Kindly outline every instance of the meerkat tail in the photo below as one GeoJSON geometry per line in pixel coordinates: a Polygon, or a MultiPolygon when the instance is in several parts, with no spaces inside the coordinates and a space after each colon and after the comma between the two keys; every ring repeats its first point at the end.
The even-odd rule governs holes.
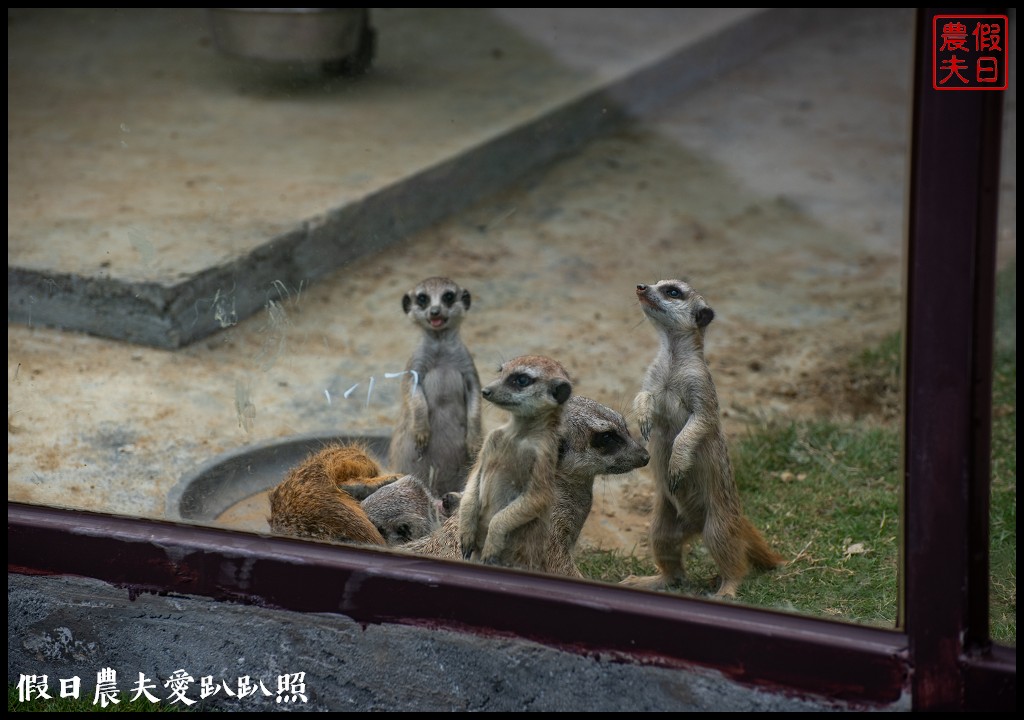
{"type": "Polygon", "coordinates": [[[753,567],[759,570],[770,570],[785,564],[785,558],[773,550],[761,534],[745,516],[743,522],[743,533],[747,540],[748,558],[753,567]]]}
{"type": "Polygon", "coordinates": [[[361,502],[377,491],[388,485],[392,484],[406,476],[401,474],[386,474],[375,477],[358,479],[345,479],[335,482],[338,488],[356,500],[361,502]]]}

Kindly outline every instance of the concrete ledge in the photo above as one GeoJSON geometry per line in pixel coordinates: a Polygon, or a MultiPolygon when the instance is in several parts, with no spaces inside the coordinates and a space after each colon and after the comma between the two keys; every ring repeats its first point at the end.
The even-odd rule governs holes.
{"type": "Polygon", "coordinates": [[[223,689],[194,707],[243,711],[294,710],[325,711],[812,711],[851,709],[842,704],[774,694],[736,684],[712,672],[651,667],[607,656],[565,652],[522,639],[389,624],[362,625],[342,615],[291,612],[212,601],[201,597],[133,594],[95,580],[8,574],[8,683],[15,686],[21,674],[48,675],[50,690],[59,692],[59,679],[80,676],[84,697],[91,697],[99,669],[115,669],[122,697],[129,697],[141,672],[156,686],[151,692],[166,706],[172,693],[165,686],[171,674],[184,669],[192,679],[185,696],[200,701],[202,677],[236,690],[243,675],[268,689],[245,698],[228,697],[223,689]],[[303,673],[306,701],[278,702],[278,677],[303,673]]]}
{"type": "MultiPolygon", "coordinates": [[[[633,59],[592,57],[590,73],[551,65],[508,74],[507,80],[521,85],[542,73],[566,74],[547,94],[519,103],[527,109],[503,124],[467,116],[462,123],[482,130],[449,139],[446,154],[424,162],[410,156],[396,175],[382,172],[346,202],[321,205],[311,216],[305,208],[263,226],[286,225],[274,234],[260,236],[228,222],[228,232],[247,236],[227,243],[233,251],[210,251],[212,227],[206,233],[174,227],[167,230],[174,238],[165,249],[150,247],[150,230],[142,218],[145,240],[132,239],[116,262],[96,260],[97,244],[115,218],[68,218],[69,223],[96,223],[80,232],[25,225],[14,215],[9,220],[8,322],[38,324],[167,349],[182,347],[240,321],[289,292],[334,271],[355,258],[378,251],[464,209],[488,194],[500,191],[621,123],[628,115],[641,113],[759,55],[764,49],[794,33],[812,16],[793,10],[750,9],[746,10],[694,10],[698,35],[680,25],[679,41],[663,43],[652,60],[641,38],[622,35],[619,51],[633,59]],[[154,255],[165,266],[155,273],[135,256],[154,255]],[[208,252],[221,257],[196,270],[188,267],[208,252]],[[50,264],[49,245],[59,248],[60,262],[50,264]]],[[[437,48],[416,48],[428,42],[422,30],[398,38],[404,45],[405,61],[437,62],[437,48]]],[[[440,88],[436,96],[418,94],[406,111],[411,118],[421,112],[417,103],[458,104],[460,88],[440,88]]],[[[524,90],[496,85],[487,89],[497,98],[524,90]]],[[[379,150],[401,160],[403,148],[393,142],[379,150]]],[[[608,9],[610,21],[603,28],[615,42],[614,12],[630,9],[608,9]]],[[[277,197],[273,185],[247,192],[277,197]]],[[[24,112],[16,92],[8,114],[24,112]]],[[[31,192],[31,182],[8,199],[18,205],[19,192],[31,192]]],[[[389,46],[391,28],[384,28],[380,44],[389,46]]],[[[203,215],[191,220],[197,230],[205,230],[203,215]]],[[[9,160],[9,172],[18,174],[19,159],[9,160]]],[[[44,176],[39,178],[37,192],[48,192],[44,176]]],[[[279,103],[266,105],[260,112],[274,113],[279,103]]],[[[117,243],[111,240],[107,254],[117,254],[117,243]]],[[[59,226],[66,223],[59,217],[47,219],[59,226]]],[[[72,133],[80,120],[68,120],[72,133]]],[[[328,136],[331,145],[345,140],[328,136]]],[[[489,38],[474,39],[485,47],[489,38]]],[[[217,103],[216,94],[202,99],[217,103]]],[[[160,132],[174,133],[170,124],[160,132]]],[[[130,225],[122,234],[138,231],[130,225]]]]}

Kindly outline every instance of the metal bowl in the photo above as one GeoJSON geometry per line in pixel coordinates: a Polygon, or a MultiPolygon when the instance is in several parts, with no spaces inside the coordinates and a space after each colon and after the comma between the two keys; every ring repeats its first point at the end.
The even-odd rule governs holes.
{"type": "Polygon", "coordinates": [[[361,72],[368,67],[373,55],[374,32],[369,24],[369,8],[210,8],[207,12],[215,46],[221,53],[239,58],[277,62],[301,62],[346,65],[350,71],[361,72]]]}
{"type": "Polygon", "coordinates": [[[282,481],[288,472],[310,454],[333,442],[346,444],[355,443],[365,447],[382,464],[387,456],[390,444],[390,432],[379,431],[353,435],[304,435],[268,441],[228,452],[209,461],[181,478],[168,494],[165,510],[167,519],[173,520],[215,522],[229,509],[251,497],[272,488],[282,481]]]}

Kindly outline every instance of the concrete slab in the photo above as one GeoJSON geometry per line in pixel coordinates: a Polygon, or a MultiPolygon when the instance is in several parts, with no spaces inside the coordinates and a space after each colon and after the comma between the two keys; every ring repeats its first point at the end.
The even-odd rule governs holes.
{"type": "Polygon", "coordinates": [[[324,76],[308,67],[265,65],[218,55],[204,9],[9,10],[8,321],[56,327],[155,347],[178,348],[233,324],[353,260],[401,241],[614,127],[623,113],[649,107],[751,58],[795,30],[807,16],[769,9],[420,9],[372,9],[379,47],[370,74],[356,80],[324,76]]]}

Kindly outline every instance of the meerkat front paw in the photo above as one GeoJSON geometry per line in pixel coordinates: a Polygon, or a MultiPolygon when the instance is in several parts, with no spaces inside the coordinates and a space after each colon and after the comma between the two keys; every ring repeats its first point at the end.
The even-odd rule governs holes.
{"type": "Polygon", "coordinates": [[[645,441],[649,441],[651,432],[653,425],[653,405],[654,399],[651,393],[645,391],[640,393],[634,398],[633,407],[633,412],[642,436],[645,441]]]}
{"type": "Polygon", "coordinates": [[[422,453],[427,447],[429,443],[430,435],[429,427],[422,427],[416,429],[414,433],[414,440],[417,450],[422,453]]]}
{"type": "Polygon", "coordinates": [[[464,560],[471,560],[474,553],[475,544],[475,538],[467,534],[463,534],[460,539],[460,551],[464,560]]]}
{"type": "Polygon", "coordinates": [[[670,461],[667,476],[667,484],[670,495],[675,495],[686,480],[686,474],[677,463],[670,461]]]}
{"type": "Polygon", "coordinates": [[[499,547],[498,543],[492,542],[492,534],[488,534],[488,536],[484,543],[484,546],[480,554],[481,559],[485,564],[498,565],[504,564],[501,559],[504,549],[503,547],[499,547]]]}
{"type": "Polygon", "coordinates": [[[681,444],[677,441],[674,445],[673,450],[669,459],[668,470],[668,476],[674,492],[685,480],[686,476],[690,473],[693,468],[694,458],[693,453],[689,451],[681,444]]]}

